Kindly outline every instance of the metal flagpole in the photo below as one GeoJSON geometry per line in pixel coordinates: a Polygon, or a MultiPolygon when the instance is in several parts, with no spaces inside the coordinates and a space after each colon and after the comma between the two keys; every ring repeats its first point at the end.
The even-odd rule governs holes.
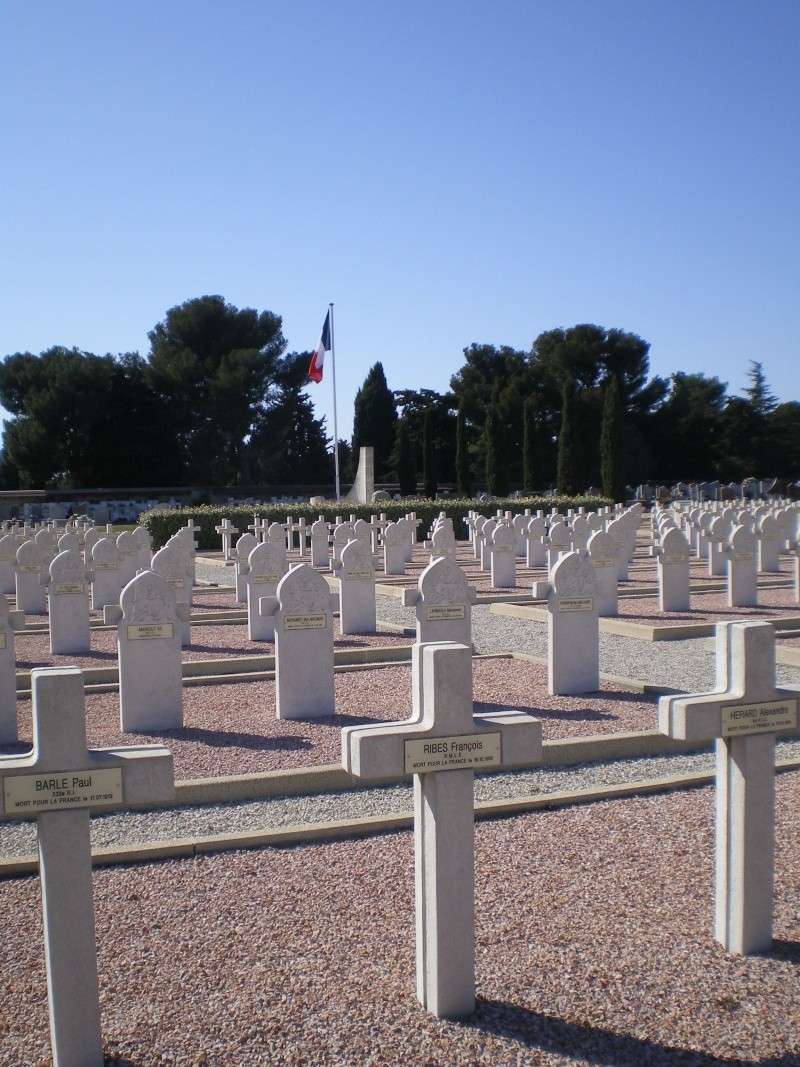
{"type": "Polygon", "coordinates": [[[334,317],[333,310],[334,306],[332,302],[329,305],[332,373],[333,395],[333,417],[334,439],[335,483],[336,498],[337,502],[340,500],[340,480],[339,461],[336,388],[335,352],[334,335],[334,317]]]}

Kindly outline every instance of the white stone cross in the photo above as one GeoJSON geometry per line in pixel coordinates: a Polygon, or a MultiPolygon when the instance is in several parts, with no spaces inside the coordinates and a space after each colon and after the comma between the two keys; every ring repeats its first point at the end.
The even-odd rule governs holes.
{"type": "Polygon", "coordinates": [[[671,737],[684,740],[716,739],[716,863],[715,936],[728,952],[748,954],[769,949],[772,942],[774,859],[775,735],[797,727],[799,690],[775,688],[775,631],[769,622],[736,622],[717,625],[716,671],[718,687],[711,693],[661,697],[659,704],[659,730],[671,737]]]}
{"type": "Polygon", "coordinates": [[[412,652],[412,716],[409,720],[372,726],[355,726],[342,729],[342,763],[350,774],[363,779],[383,779],[413,773],[416,906],[417,996],[423,1006],[436,1016],[461,1017],[473,1013],[475,1002],[474,894],[474,771],[539,762],[542,750],[540,722],[525,713],[511,710],[473,714],[471,648],[455,643],[414,644],[412,652]]]}
{"type": "Polygon", "coordinates": [[[266,521],[262,519],[256,514],[254,514],[253,523],[247,526],[247,530],[253,533],[256,539],[256,541],[260,543],[263,539],[269,525],[266,521]]]}
{"type": "Polygon", "coordinates": [[[215,527],[215,532],[221,535],[224,560],[229,561],[232,557],[232,546],[233,538],[239,531],[231,522],[227,517],[224,517],[220,525],[215,527]]]}
{"type": "Polygon", "coordinates": [[[53,1060],[55,1067],[103,1067],[92,891],[89,808],[118,809],[140,801],[168,803],[174,796],[173,760],[169,749],[156,745],[90,750],[86,745],[84,681],[78,667],[32,670],[33,726],[33,753],[20,757],[0,757],[0,816],[7,819],[36,817],[53,1060]]]}

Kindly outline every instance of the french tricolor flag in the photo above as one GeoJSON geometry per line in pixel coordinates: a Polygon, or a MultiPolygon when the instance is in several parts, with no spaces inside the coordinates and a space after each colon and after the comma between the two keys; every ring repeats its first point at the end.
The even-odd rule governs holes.
{"type": "Polygon", "coordinates": [[[314,351],[311,358],[308,370],[308,375],[309,379],[317,383],[321,383],[323,376],[323,369],[325,354],[331,350],[330,331],[330,309],[325,318],[320,338],[314,351]]]}

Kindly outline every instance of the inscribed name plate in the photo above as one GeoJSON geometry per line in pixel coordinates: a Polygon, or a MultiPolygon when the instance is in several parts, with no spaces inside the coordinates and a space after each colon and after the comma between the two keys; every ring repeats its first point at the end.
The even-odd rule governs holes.
{"type": "Polygon", "coordinates": [[[340,577],[346,580],[365,580],[372,579],[374,576],[372,572],[368,571],[352,571],[346,572],[342,571],[340,577]]]}
{"type": "Polygon", "coordinates": [[[22,573],[36,574],[40,572],[41,569],[39,565],[33,564],[23,564],[17,566],[17,570],[22,573]]]}
{"type": "Polygon", "coordinates": [[[457,620],[465,618],[465,609],[463,605],[434,605],[427,608],[426,614],[428,621],[436,621],[457,620]]]}
{"type": "Polygon", "coordinates": [[[797,728],[797,707],[798,703],[796,699],[783,700],[742,705],[733,705],[722,708],[722,737],[731,737],[797,728]]]}
{"type": "Polygon", "coordinates": [[[677,565],[686,564],[689,560],[689,556],[679,555],[664,555],[660,558],[662,563],[668,565],[677,565]]]}
{"type": "Polygon", "coordinates": [[[91,807],[113,806],[121,803],[123,798],[121,767],[99,770],[50,772],[45,774],[11,776],[3,778],[4,809],[6,814],[32,814],[57,810],[91,807]]]}
{"type": "Polygon", "coordinates": [[[497,732],[445,737],[433,737],[422,740],[409,740],[404,743],[404,757],[405,773],[428,773],[449,770],[492,767],[501,765],[501,734],[497,732]]]}
{"type": "Polygon", "coordinates": [[[171,623],[163,624],[135,624],[127,625],[126,630],[127,636],[129,640],[139,640],[171,638],[174,636],[174,625],[171,623]]]}
{"type": "Polygon", "coordinates": [[[282,576],[279,572],[265,572],[251,575],[251,583],[254,585],[259,585],[279,582],[282,576]]]}
{"type": "Polygon", "coordinates": [[[592,563],[595,568],[607,568],[616,567],[616,563],[615,560],[592,559],[592,563]]]}
{"type": "Polygon", "coordinates": [[[85,587],[82,583],[62,583],[53,585],[52,592],[55,595],[80,594],[86,592],[85,587]]]}
{"type": "Polygon", "coordinates": [[[318,614],[309,614],[287,615],[285,621],[285,628],[288,630],[295,630],[324,628],[326,625],[326,613],[320,613],[318,614]]]}
{"type": "Polygon", "coordinates": [[[561,597],[558,602],[558,610],[565,612],[591,612],[593,609],[593,598],[565,598],[561,597]]]}

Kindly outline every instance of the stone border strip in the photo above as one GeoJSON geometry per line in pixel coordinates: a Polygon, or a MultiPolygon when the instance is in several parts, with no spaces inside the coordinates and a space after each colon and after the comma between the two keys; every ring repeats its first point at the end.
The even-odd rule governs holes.
{"type": "MultiPolygon", "coordinates": [[[[651,642],[673,640],[682,640],[713,636],[715,632],[716,622],[679,624],[669,626],[644,624],[632,622],[616,617],[601,617],[599,621],[600,632],[651,642]]],[[[514,604],[491,604],[490,611],[495,614],[530,621],[547,622],[547,609],[529,603],[525,606],[514,604]]],[[[770,621],[776,630],[800,628],[800,615],[775,618],[748,617],[749,621],[770,621]]]]}
{"type": "MultiPolygon", "coordinates": [[[[226,834],[147,842],[128,847],[96,849],[92,854],[93,867],[149,862],[165,859],[186,858],[226,851],[268,847],[275,848],[353,838],[407,829],[414,825],[411,813],[294,825],[270,831],[239,834],[226,834]]],[[[650,795],[705,786],[714,782],[715,772],[709,771],[564,791],[477,802],[475,806],[475,819],[482,820],[630,797],[650,795]]],[[[0,879],[38,873],[38,859],[35,855],[0,862],[0,879]]],[[[782,760],[775,763],[778,773],[800,769],[800,760],[782,760]]]]}

